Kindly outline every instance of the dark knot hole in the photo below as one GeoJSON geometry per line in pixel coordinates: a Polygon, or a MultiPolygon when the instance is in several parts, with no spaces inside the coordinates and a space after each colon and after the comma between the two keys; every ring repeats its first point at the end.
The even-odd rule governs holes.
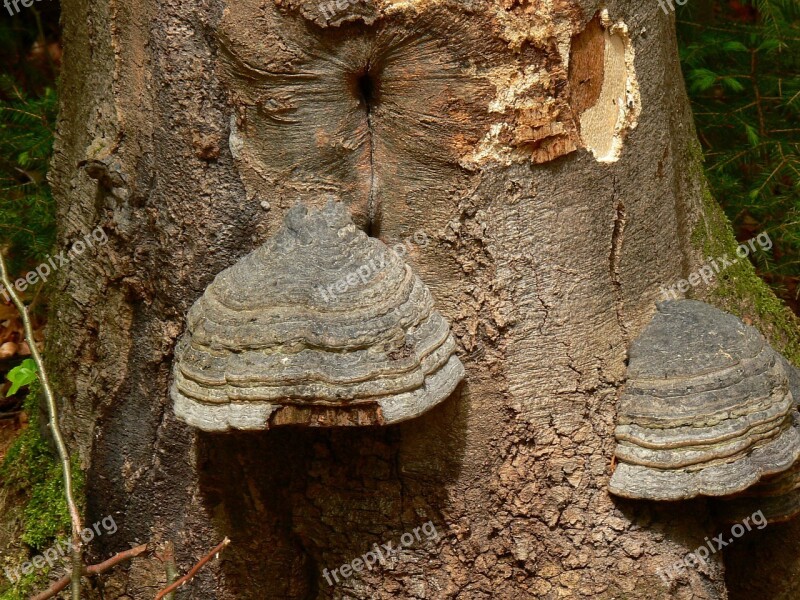
{"type": "Polygon", "coordinates": [[[376,69],[368,65],[361,70],[353,74],[351,81],[354,93],[360,104],[366,108],[367,112],[379,102],[379,95],[380,79],[376,69]]]}

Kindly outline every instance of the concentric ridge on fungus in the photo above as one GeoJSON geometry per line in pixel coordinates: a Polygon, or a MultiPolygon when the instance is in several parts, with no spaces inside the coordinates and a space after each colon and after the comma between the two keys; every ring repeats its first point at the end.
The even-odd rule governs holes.
{"type": "Polygon", "coordinates": [[[788,521],[800,514],[800,460],[797,460],[791,468],[779,474],[764,477],[759,483],[734,496],[719,499],[715,506],[715,514],[726,522],[731,523],[740,522],[757,511],[761,511],[767,521],[773,523],[788,521]]]}
{"type": "Polygon", "coordinates": [[[609,484],[611,493],[623,497],[657,500],[678,500],[701,496],[726,496],[742,491],[766,476],[788,470],[800,454],[800,432],[795,424],[796,413],[783,360],[769,345],[760,333],[734,316],[699,301],[681,300],[660,303],[656,314],[630,349],[627,383],[619,401],[616,432],[618,464],[609,484]]]}
{"type": "Polygon", "coordinates": [[[402,259],[377,239],[369,237],[353,225],[346,205],[330,202],[322,209],[309,211],[300,204],[289,211],[280,230],[264,245],[219,274],[189,311],[186,330],[175,351],[174,380],[171,390],[176,415],[189,424],[210,432],[232,429],[267,429],[275,425],[297,424],[319,426],[389,424],[416,417],[447,397],[465,375],[447,322],[434,308],[429,290],[402,259]]]}

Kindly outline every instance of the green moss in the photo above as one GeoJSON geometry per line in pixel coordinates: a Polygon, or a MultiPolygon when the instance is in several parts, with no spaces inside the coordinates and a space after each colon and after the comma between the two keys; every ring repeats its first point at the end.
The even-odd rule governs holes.
{"type": "MultiPolygon", "coordinates": [[[[25,405],[29,418],[29,425],[15,442],[0,467],[0,478],[7,489],[24,494],[27,499],[23,512],[23,529],[21,540],[36,550],[42,550],[50,545],[59,534],[64,534],[70,530],[70,522],[63,484],[62,470],[59,460],[40,433],[38,398],[39,387],[38,382],[31,386],[25,405]]],[[[78,491],[82,489],[82,473],[73,460],[74,484],[78,491]]]]}
{"type": "MultiPolygon", "coordinates": [[[[777,298],[769,287],[758,275],[749,260],[741,259],[718,274],[716,284],[698,298],[751,322],[762,331],[774,347],[796,365],[800,367],[800,321],[792,311],[777,298]]],[[[736,257],[737,243],[731,226],[721,208],[706,188],[704,195],[704,215],[692,232],[692,243],[706,257],[717,259],[726,255],[731,259],[736,257]]]]}
{"type": "MultiPolygon", "coordinates": [[[[4,589],[0,584],[0,600],[28,600],[33,594],[37,593],[46,588],[49,584],[48,573],[49,569],[45,569],[41,571],[35,571],[30,574],[22,576],[13,586],[4,589]]],[[[3,578],[4,583],[8,584],[8,579],[3,578]]]]}
{"type": "MultiPolygon", "coordinates": [[[[40,387],[37,380],[31,387],[25,402],[25,409],[29,417],[29,425],[20,435],[8,452],[0,468],[0,483],[9,494],[20,498],[20,530],[18,539],[29,548],[28,553],[37,554],[54,545],[57,539],[66,539],[70,530],[70,520],[65,495],[60,461],[40,432],[38,396],[40,387]]],[[[31,592],[42,587],[42,583],[46,583],[46,570],[37,570],[33,573],[23,577],[11,588],[2,588],[9,583],[6,577],[0,577],[0,600],[12,600],[28,598],[31,592]]],[[[77,497],[82,497],[83,475],[76,461],[73,461],[73,482],[77,497]]],[[[16,570],[21,564],[5,564],[0,566],[16,570]]],[[[20,553],[20,560],[27,560],[24,547],[20,553]]]]}

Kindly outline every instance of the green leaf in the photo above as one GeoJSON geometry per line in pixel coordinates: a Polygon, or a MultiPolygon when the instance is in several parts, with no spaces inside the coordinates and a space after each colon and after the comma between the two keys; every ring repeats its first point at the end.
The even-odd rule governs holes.
{"type": "Polygon", "coordinates": [[[732,77],[723,77],[721,80],[722,85],[730,90],[734,92],[741,92],[744,90],[744,86],[736,78],[732,77]]]}
{"type": "Polygon", "coordinates": [[[759,135],[755,128],[748,124],[745,124],[745,129],[747,138],[750,144],[754,146],[758,145],[760,141],[759,135]]]}
{"type": "Polygon", "coordinates": [[[699,69],[694,69],[689,72],[689,77],[691,89],[698,92],[707,90],[715,84],[717,80],[717,74],[708,69],[701,68],[699,69]]]}
{"type": "Polygon", "coordinates": [[[758,50],[761,51],[773,51],[782,47],[781,41],[776,39],[766,39],[759,45],[758,50]]]}
{"type": "Polygon", "coordinates": [[[748,52],[748,48],[742,43],[738,41],[728,41],[722,44],[722,49],[727,52],[748,52]]]}
{"type": "Polygon", "coordinates": [[[22,363],[9,371],[6,378],[13,383],[7,394],[7,397],[16,394],[18,390],[22,387],[30,384],[37,379],[37,367],[35,361],[31,359],[25,359],[22,363]]]}

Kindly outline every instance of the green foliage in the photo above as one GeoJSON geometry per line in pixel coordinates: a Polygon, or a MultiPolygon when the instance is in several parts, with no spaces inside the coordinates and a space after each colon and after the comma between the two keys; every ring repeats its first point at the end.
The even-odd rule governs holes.
{"type": "MultiPolygon", "coordinates": [[[[70,519],[64,491],[62,469],[57,457],[40,433],[38,394],[41,386],[36,380],[31,387],[25,402],[25,409],[29,416],[29,424],[9,450],[0,468],[0,482],[8,491],[23,495],[26,501],[23,510],[21,541],[38,551],[48,548],[57,537],[70,531],[70,519]]],[[[82,489],[82,473],[76,463],[74,470],[76,478],[75,485],[78,492],[82,489]]]]}
{"type": "Polygon", "coordinates": [[[11,270],[22,271],[25,265],[41,262],[52,248],[55,234],[55,205],[45,178],[53,141],[53,128],[56,114],[57,102],[55,91],[46,87],[40,95],[31,95],[22,90],[10,75],[0,75],[0,239],[4,244],[10,243],[11,270]]]}
{"type": "Polygon", "coordinates": [[[57,103],[55,85],[60,50],[55,42],[59,37],[58,20],[60,9],[58,0],[50,0],[24,9],[12,18],[7,16],[0,21],[0,55],[3,59],[0,69],[0,245],[10,244],[10,266],[12,274],[26,271],[40,262],[52,248],[54,240],[55,206],[45,179],[45,175],[52,146],[57,103]]]}
{"type": "Polygon", "coordinates": [[[688,90],[692,102],[699,136],[704,148],[707,176],[713,193],[733,223],[738,239],[746,239],[766,230],[774,243],[773,256],[759,252],[756,266],[760,274],[786,299],[793,303],[800,291],[800,177],[800,15],[800,4],[795,0],[692,0],[678,14],[682,61],[688,90]]]}
{"type": "Polygon", "coordinates": [[[25,359],[21,364],[11,369],[6,376],[8,380],[12,382],[12,386],[7,393],[7,397],[16,394],[21,387],[28,385],[37,379],[37,366],[34,360],[30,359],[25,359]]]}

